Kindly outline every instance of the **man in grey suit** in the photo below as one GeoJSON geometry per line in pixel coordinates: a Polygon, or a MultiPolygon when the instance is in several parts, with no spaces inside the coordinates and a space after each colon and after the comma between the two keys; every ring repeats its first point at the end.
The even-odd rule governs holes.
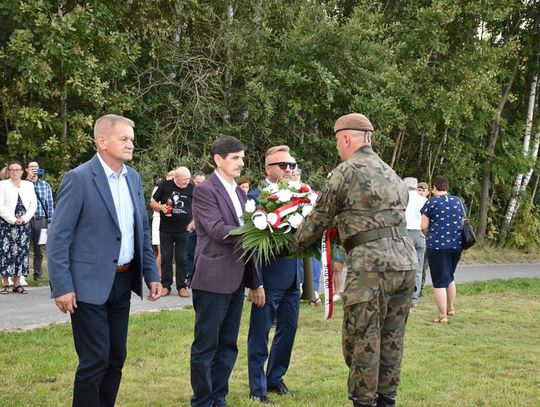
{"type": "Polygon", "coordinates": [[[216,166],[215,172],[205,181],[194,188],[192,208],[196,226],[197,240],[194,271],[191,284],[195,314],[194,341],[191,350],[191,382],[194,393],[191,400],[192,407],[227,407],[228,381],[238,354],[237,340],[244,298],[244,287],[251,287],[251,295],[253,303],[260,307],[264,306],[264,290],[261,285],[253,260],[245,264],[240,254],[235,248],[236,239],[228,235],[230,230],[240,225],[240,219],[247,197],[244,191],[236,185],[235,177],[239,176],[243,167],[244,145],[237,139],[231,136],[221,136],[212,144],[211,153],[216,166]]]}
{"type": "Polygon", "coordinates": [[[47,240],[48,268],[52,297],[61,311],[70,313],[75,346],[79,359],[74,385],[73,406],[114,406],[121,379],[121,372],[126,356],[126,348],[131,290],[142,297],[143,277],[150,290],[148,299],[154,301],[160,297],[161,286],[152,251],[150,233],[140,175],[124,163],[132,159],[134,138],[133,121],[117,115],[106,115],[96,121],[94,131],[97,154],[89,161],[65,174],[58,192],[56,212],[47,240]]]}

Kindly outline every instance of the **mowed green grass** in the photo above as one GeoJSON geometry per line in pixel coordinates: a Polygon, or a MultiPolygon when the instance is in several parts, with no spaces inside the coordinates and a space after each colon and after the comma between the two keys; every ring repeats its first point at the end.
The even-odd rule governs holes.
{"type": "MultiPolygon", "coordinates": [[[[458,287],[457,315],[444,325],[430,322],[436,313],[429,289],[420,304],[411,312],[407,328],[405,353],[398,399],[398,406],[540,406],[540,279],[515,280],[465,284],[458,287]]],[[[194,314],[192,309],[135,315],[131,317],[127,359],[117,406],[188,406],[191,393],[189,374],[189,354],[193,333],[194,314]]],[[[63,324],[24,332],[0,332],[0,341],[3,351],[0,355],[0,367],[3,389],[0,406],[71,406],[72,381],[77,362],[69,324],[63,324]]],[[[302,304],[299,327],[290,368],[285,378],[295,397],[270,396],[278,406],[349,406],[346,385],[348,371],[343,361],[341,347],[341,327],[342,309],[339,303],[332,321],[323,321],[323,307],[315,308],[302,304]]],[[[250,307],[246,303],[239,339],[239,356],[230,381],[229,404],[233,406],[257,406],[248,398],[246,345],[250,307]]]]}

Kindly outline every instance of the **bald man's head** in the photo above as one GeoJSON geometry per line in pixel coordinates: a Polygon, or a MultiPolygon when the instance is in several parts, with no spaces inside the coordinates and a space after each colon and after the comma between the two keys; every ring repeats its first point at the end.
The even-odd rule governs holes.
{"type": "Polygon", "coordinates": [[[191,179],[191,174],[188,168],[186,167],[180,167],[175,170],[174,181],[176,185],[180,188],[185,188],[189,183],[191,179]]]}

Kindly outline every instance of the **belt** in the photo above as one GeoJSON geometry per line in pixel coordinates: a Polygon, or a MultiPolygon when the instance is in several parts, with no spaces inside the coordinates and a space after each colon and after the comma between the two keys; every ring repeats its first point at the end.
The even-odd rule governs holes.
{"type": "Polygon", "coordinates": [[[116,271],[118,273],[123,273],[129,270],[129,269],[131,265],[131,263],[132,262],[117,266],[116,271]]]}
{"type": "Polygon", "coordinates": [[[46,219],[46,217],[44,216],[34,216],[33,219],[40,220],[46,219]]]}
{"type": "Polygon", "coordinates": [[[343,243],[343,247],[344,247],[347,253],[356,247],[365,243],[383,238],[395,238],[403,236],[408,236],[407,230],[404,228],[400,228],[395,226],[391,226],[362,232],[358,232],[358,233],[352,236],[343,243]]]}

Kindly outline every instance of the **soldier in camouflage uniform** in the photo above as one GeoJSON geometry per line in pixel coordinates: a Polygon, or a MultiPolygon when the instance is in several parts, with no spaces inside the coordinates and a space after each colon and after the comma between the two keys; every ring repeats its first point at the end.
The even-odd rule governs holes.
{"type": "Polygon", "coordinates": [[[402,359],[404,332],[412,297],[417,262],[414,244],[407,234],[405,214],[409,193],[398,175],[373,152],[371,145],[372,124],[363,114],[353,113],[338,119],[334,127],[338,152],[343,162],[330,173],[314,209],[300,226],[294,237],[295,249],[306,248],[319,239],[325,229],[334,218],[337,222],[338,231],[347,253],[346,263],[348,269],[343,296],[344,314],[342,333],[342,345],[345,360],[349,368],[348,390],[355,407],[366,406],[394,406],[400,377],[400,368],[402,359]]]}

